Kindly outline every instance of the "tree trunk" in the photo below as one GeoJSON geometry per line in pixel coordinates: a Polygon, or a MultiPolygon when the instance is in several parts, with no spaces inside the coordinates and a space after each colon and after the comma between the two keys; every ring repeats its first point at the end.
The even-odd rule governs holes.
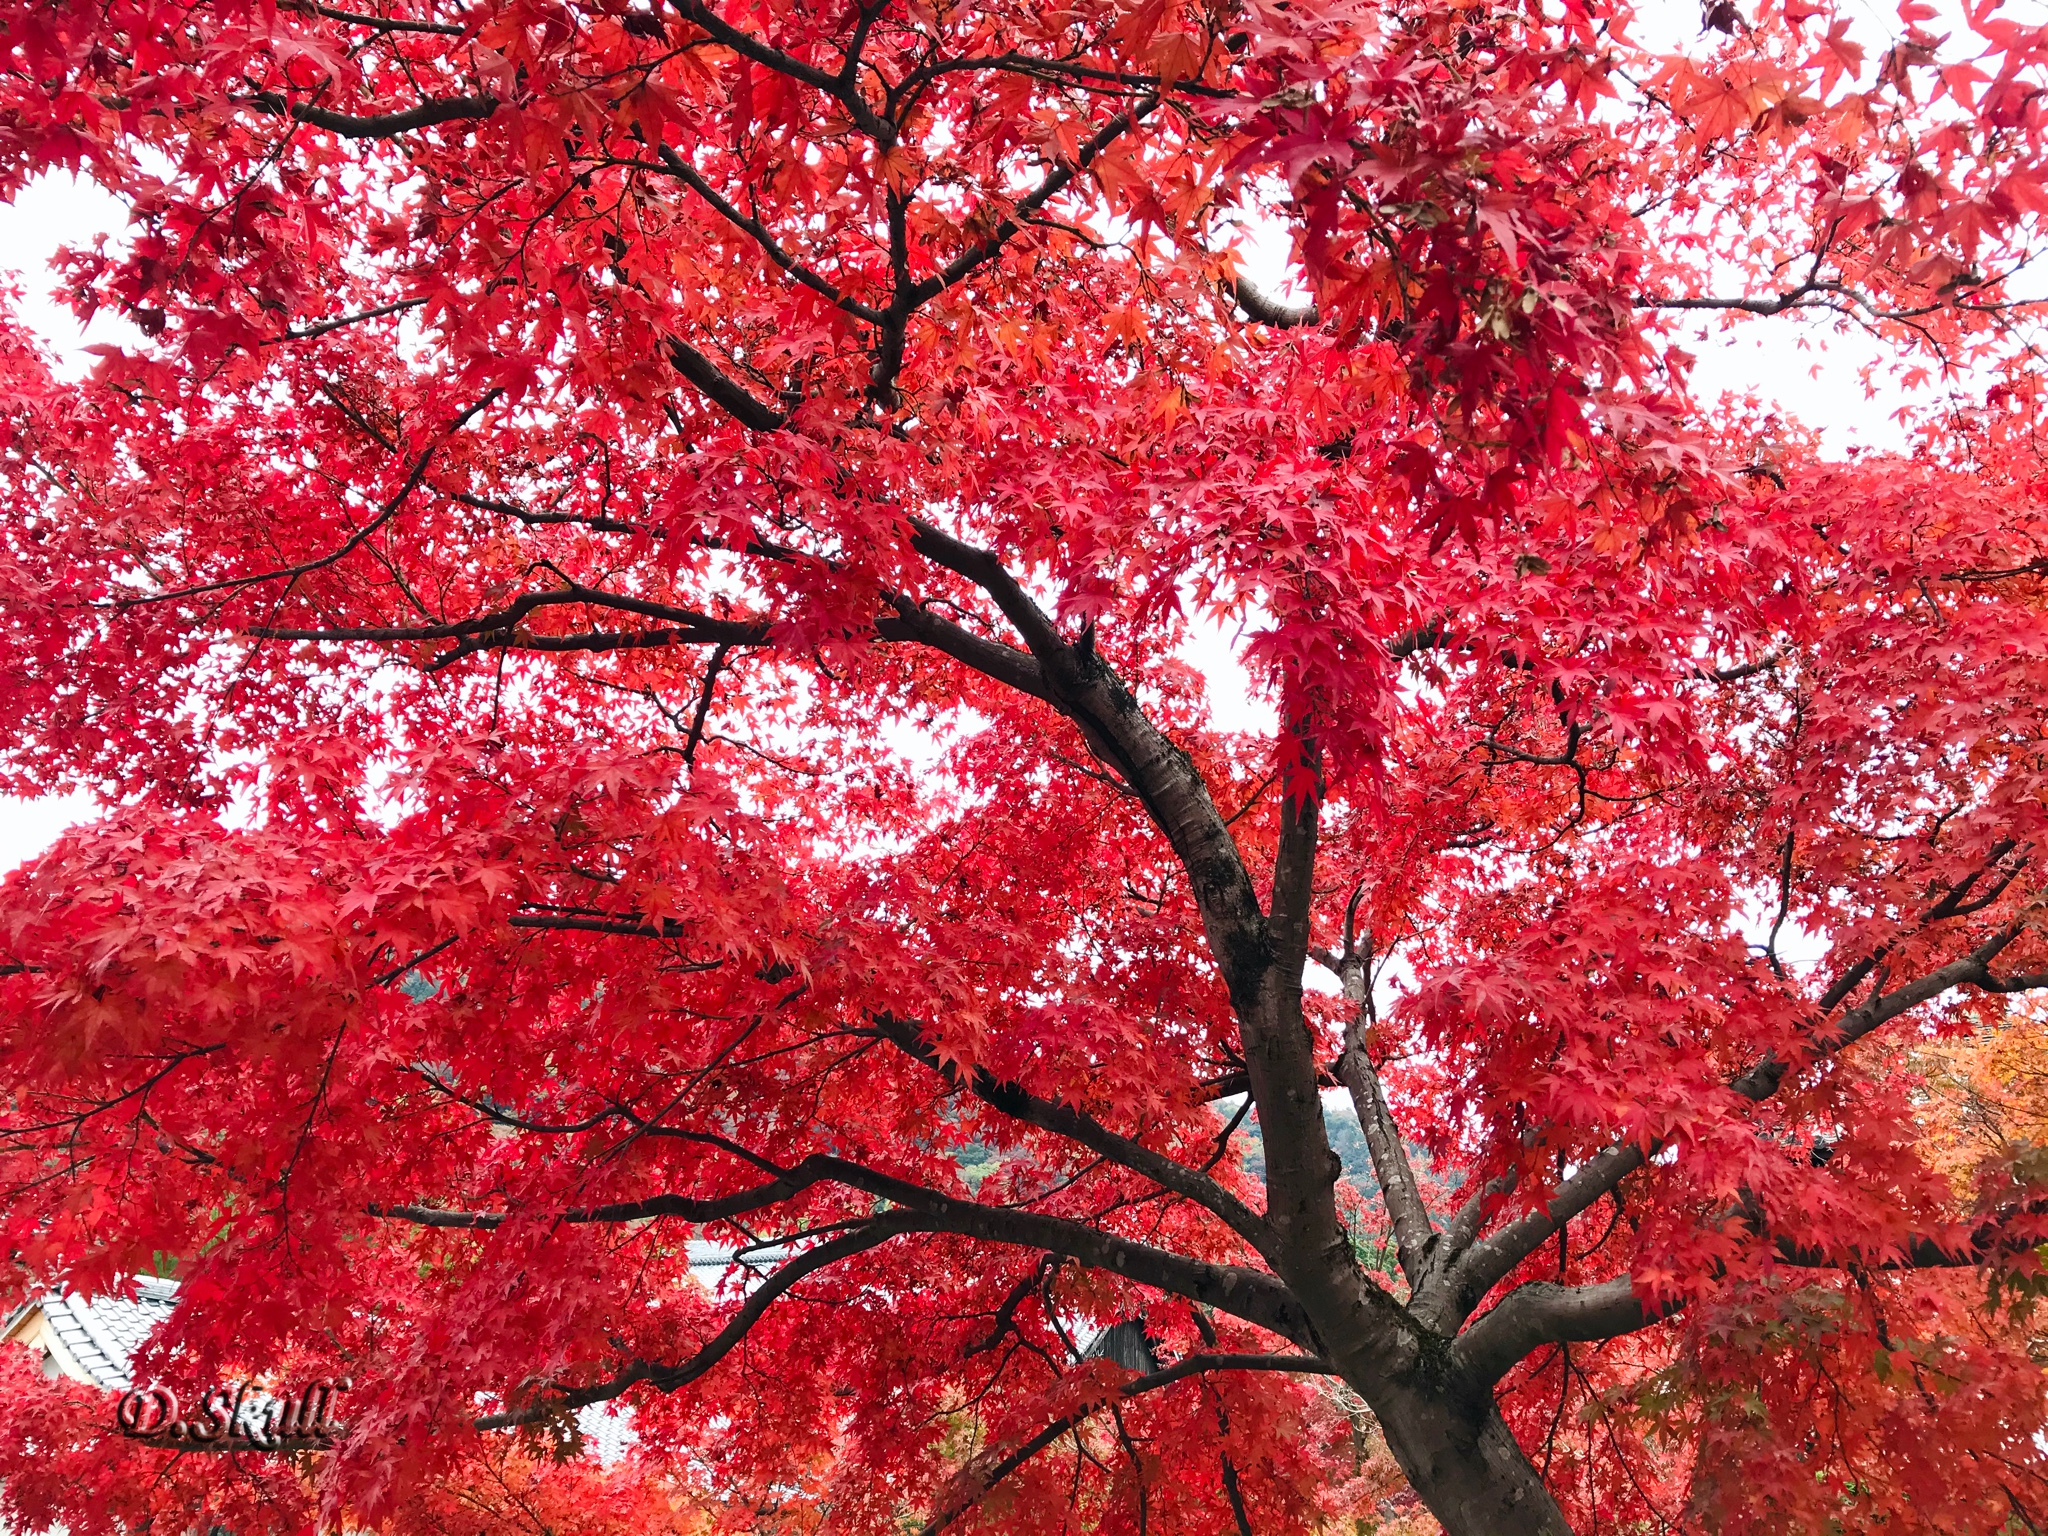
{"type": "Polygon", "coordinates": [[[1570,1525],[1486,1393],[1475,1394],[1476,1401],[1461,1402],[1456,1392],[1441,1394],[1399,1388],[1373,1407],[1393,1454],[1412,1487],[1449,1536],[1572,1536],[1570,1525]]]}

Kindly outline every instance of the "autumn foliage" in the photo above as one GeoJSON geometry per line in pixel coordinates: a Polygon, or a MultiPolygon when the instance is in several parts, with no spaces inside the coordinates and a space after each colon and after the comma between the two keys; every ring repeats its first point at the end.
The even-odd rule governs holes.
{"type": "MultiPolygon", "coordinates": [[[[1235,1533],[1349,1529],[1994,1532],[2048,1523],[2045,1379],[2029,1348],[2048,1210],[2039,1121],[1965,1157],[1957,1075],[2012,1083],[2007,1011],[2048,981],[2048,492],[2031,302],[2048,201],[2048,32],[1997,9],[1717,0],[1695,21],[1577,0],[970,0],[363,0],[8,0],[0,6],[0,189],[67,171],[112,189],[133,223],[65,265],[74,300],[140,328],[72,379],[18,326],[0,333],[0,791],[92,790],[104,810],[0,886],[0,1167],[10,1288],[106,1289],[175,1256],[180,1306],[137,1370],[188,1389],[288,1361],[357,1383],[344,1445],[255,1475],[274,1524],[503,1529],[457,1497],[508,1485],[578,1529],[1235,1533]],[[1700,315],[1744,325],[1860,327],[1920,402],[1907,453],[1828,456],[1801,425],[1693,390],[1700,315]],[[583,1406],[630,1407],[633,1452],[611,1471],[546,1456],[583,1406]],[[1191,656],[1220,629],[1249,673],[1258,721],[1235,729],[1191,656]],[[1347,1097],[1372,1149],[1373,1188],[1338,1183],[1324,1109],[1347,1097]],[[692,1238],[748,1260],[715,1292],[690,1281],[692,1238]],[[1287,249],[1294,290],[1246,275],[1252,238],[1287,249]],[[1119,1322],[1143,1335],[1136,1363],[1089,1347],[1119,1322]],[[1230,1133],[1256,1107],[1263,1180],[1230,1133]]],[[[49,1446],[68,1477],[0,1466],[15,1511],[82,1532],[237,1493],[234,1467],[72,1443],[47,1391],[0,1409],[0,1441],[49,1446]]]]}

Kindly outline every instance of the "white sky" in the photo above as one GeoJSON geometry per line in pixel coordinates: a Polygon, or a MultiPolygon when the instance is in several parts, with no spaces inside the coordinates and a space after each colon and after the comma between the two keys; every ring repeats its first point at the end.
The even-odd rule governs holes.
{"type": "MultiPolygon", "coordinates": [[[[1764,401],[1822,431],[1829,451],[1838,452],[1854,444],[1885,448],[1900,443],[1899,433],[1889,417],[1899,398],[1867,399],[1857,368],[1871,356],[1869,343],[1856,337],[1832,337],[1787,320],[1740,322],[1731,329],[1709,318],[1686,345],[1699,359],[1693,383],[1702,398],[1755,391],[1764,401]]],[[[21,318],[46,337],[66,374],[80,376],[93,360],[83,348],[101,343],[133,344],[141,339],[132,329],[104,312],[85,329],[56,296],[57,275],[49,265],[60,246],[89,244],[97,234],[119,232],[128,222],[121,203],[91,184],[52,174],[38,180],[10,205],[0,205],[0,281],[19,284],[21,318]]],[[[1271,709],[1252,697],[1247,676],[1234,657],[1236,636],[1219,631],[1201,635],[1183,653],[1211,678],[1217,723],[1231,729],[1270,729],[1271,709]]],[[[0,872],[42,852],[65,827],[89,815],[92,803],[83,795],[26,802],[0,798],[0,872]]],[[[1254,242],[1254,265],[1266,269],[1268,290],[1285,293],[1284,242],[1271,237],[1254,242]]]]}

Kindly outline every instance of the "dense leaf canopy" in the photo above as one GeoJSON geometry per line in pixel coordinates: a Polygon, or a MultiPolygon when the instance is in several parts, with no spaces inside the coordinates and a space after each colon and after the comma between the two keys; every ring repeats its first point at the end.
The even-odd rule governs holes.
{"type": "MultiPolygon", "coordinates": [[[[1448,1530],[1997,1530],[2048,1522],[2043,1373],[2027,1354],[2048,1168],[2028,1141],[1960,1133],[1942,1053],[2048,983],[2048,533],[2028,265],[2042,251],[2048,33],[1983,3],[1946,19],[1909,0],[1894,25],[1824,0],[1718,0],[1697,20],[1578,0],[747,0],[8,1],[0,6],[0,190],[70,171],[113,190],[133,225],[67,261],[71,290],[146,334],[68,380],[22,328],[0,332],[0,791],[92,790],[105,810],[0,887],[0,1164],[10,1284],[105,1288],[175,1257],[181,1305],[139,1370],[190,1391],[243,1370],[319,1370],[357,1383],[347,1442],[301,1464],[175,1466],[149,1498],[450,1530],[443,1492],[491,1476],[644,1531],[655,1501],[733,1527],[1259,1533],[1430,1514],[1448,1530]],[[1828,457],[1798,424],[1692,392],[1698,312],[1753,326],[1858,325],[1923,392],[1910,454],[1828,457]],[[517,1448],[591,1402],[631,1405],[634,1459],[590,1495],[517,1448]],[[1269,729],[1224,729],[1190,645],[1219,629],[1237,640],[1269,729]],[[1347,1093],[1372,1152],[1372,1188],[1339,1182],[1321,1107],[1347,1093]],[[711,1292],[689,1279],[688,1240],[757,1253],[757,1278],[711,1292]],[[1256,1104],[1264,1178],[1247,1175],[1217,1102],[1256,1104]],[[1292,299],[1244,276],[1251,238],[1291,252],[1292,299]],[[1142,1320],[1150,1366],[1086,1351],[1117,1320],[1142,1320]]],[[[135,1449],[68,1479],[8,1477],[16,1513],[89,1533],[139,1521],[135,1449]]],[[[59,1407],[24,1390],[0,1439],[57,1452],[59,1407]]]]}

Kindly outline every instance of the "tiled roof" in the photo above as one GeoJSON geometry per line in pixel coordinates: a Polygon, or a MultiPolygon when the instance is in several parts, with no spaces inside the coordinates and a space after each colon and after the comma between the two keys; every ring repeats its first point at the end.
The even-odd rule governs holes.
{"type": "Polygon", "coordinates": [[[133,1384],[129,1375],[132,1357],[173,1308],[176,1282],[142,1277],[133,1300],[110,1296],[87,1299],[52,1292],[28,1304],[0,1329],[0,1336],[12,1331],[15,1322],[30,1310],[39,1309],[65,1352],[93,1384],[107,1390],[125,1390],[133,1384]]]}

